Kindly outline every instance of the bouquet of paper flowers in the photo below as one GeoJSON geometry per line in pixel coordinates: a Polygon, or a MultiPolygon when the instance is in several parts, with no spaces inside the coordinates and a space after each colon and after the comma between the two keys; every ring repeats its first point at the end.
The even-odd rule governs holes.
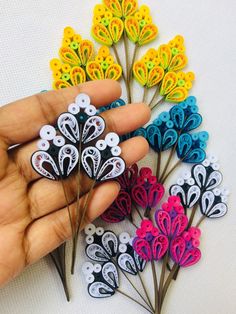
{"type": "MultiPolygon", "coordinates": [[[[156,39],[158,30],[146,5],[138,6],[138,0],[104,0],[95,6],[93,15],[92,36],[101,46],[96,55],[94,45],[90,40],[84,39],[70,27],[65,27],[59,57],[51,60],[50,65],[53,75],[53,89],[65,88],[91,80],[111,79],[124,81],[127,99],[119,99],[97,111],[86,94],[79,94],[73,103],[68,106],[68,111],[60,115],[55,126],[45,125],[40,132],[39,150],[32,155],[32,165],[37,172],[48,179],[61,181],[67,203],[72,233],[73,245],[71,273],[74,273],[78,237],[84,226],[86,213],[95,184],[107,180],[117,180],[122,188],[113,204],[102,214],[101,219],[109,224],[118,223],[127,220],[133,227],[133,233],[129,234],[120,227],[120,235],[90,223],[85,228],[85,252],[88,259],[83,268],[90,296],[96,298],[106,298],[118,293],[142,307],[146,313],[160,314],[169,287],[177,278],[179,271],[186,267],[191,267],[201,259],[200,243],[201,233],[200,226],[205,219],[219,218],[226,215],[228,190],[220,187],[222,179],[217,158],[205,152],[209,136],[206,131],[194,131],[203,124],[196,98],[189,95],[195,76],[193,72],[182,72],[187,63],[186,49],[183,36],[177,35],[167,43],[148,50],[142,55],[145,45],[156,39]],[[105,134],[106,124],[102,116],[104,111],[122,106],[133,101],[135,89],[143,89],[143,101],[147,103],[153,111],[152,123],[120,138],[115,132],[105,134]],[[120,157],[121,151],[119,142],[135,136],[144,136],[154,154],[156,166],[153,170],[149,167],[140,167],[136,164],[126,168],[124,160],[120,157]],[[71,211],[64,179],[77,172],[78,184],[76,211],[71,211]],[[85,201],[81,205],[80,196],[83,171],[91,180],[90,190],[85,201]],[[182,165],[186,165],[182,174],[170,187],[166,185],[167,180],[171,183],[171,174],[182,165]],[[122,290],[120,281],[121,277],[136,293],[136,298],[122,290]],[[145,272],[152,272],[153,288],[146,287],[143,278],[145,272]],[[140,289],[132,282],[135,275],[139,279],[140,289]],[[163,103],[169,104],[169,110],[164,112],[161,108],[163,103]]],[[[69,296],[66,277],[65,243],[51,254],[63,284],[68,300],[69,296]]]]}

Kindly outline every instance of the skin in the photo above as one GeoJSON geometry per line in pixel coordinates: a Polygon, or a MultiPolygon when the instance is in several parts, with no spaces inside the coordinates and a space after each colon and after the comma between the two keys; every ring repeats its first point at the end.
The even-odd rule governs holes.
{"type": "MultiPolygon", "coordinates": [[[[35,95],[12,103],[0,108],[0,287],[15,277],[27,266],[37,261],[71,237],[71,230],[66,206],[66,202],[61,182],[53,182],[39,176],[31,167],[30,158],[33,152],[37,150],[37,141],[40,128],[46,124],[54,124],[59,114],[66,111],[69,104],[73,102],[77,94],[81,92],[87,93],[91,98],[92,103],[97,107],[110,103],[121,96],[121,87],[117,82],[106,80],[86,83],[76,87],[35,95]],[[20,145],[10,149],[8,148],[16,144],[20,145]]],[[[107,131],[114,131],[121,135],[134,130],[148,122],[150,118],[150,111],[145,104],[131,104],[121,108],[113,109],[103,114],[107,127],[107,131]]],[[[86,221],[92,221],[102,213],[115,200],[120,188],[117,182],[106,182],[95,187],[87,212],[86,221]]],[[[144,157],[148,151],[148,145],[144,138],[137,137],[122,143],[122,156],[128,165],[135,163],[144,157]]],[[[71,177],[65,182],[71,209],[75,208],[77,186],[75,177],[71,177]]],[[[82,175],[81,200],[85,199],[91,183],[86,177],[82,175]]]]}

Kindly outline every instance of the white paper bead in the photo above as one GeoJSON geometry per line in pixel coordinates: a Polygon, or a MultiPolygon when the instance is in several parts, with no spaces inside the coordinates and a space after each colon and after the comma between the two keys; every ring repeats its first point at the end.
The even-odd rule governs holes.
{"type": "Polygon", "coordinates": [[[202,164],[206,167],[207,167],[211,164],[210,163],[209,159],[205,159],[202,164]]]}
{"type": "Polygon", "coordinates": [[[94,237],[92,235],[88,235],[85,240],[87,244],[92,244],[94,241],[94,237]]]}
{"type": "Polygon", "coordinates": [[[91,274],[87,276],[86,277],[85,279],[88,284],[93,283],[95,279],[95,277],[91,274]]]}
{"type": "Polygon", "coordinates": [[[45,151],[49,149],[50,145],[48,141],[46,140],[41,139],[41,140],[38,141],[37,146],[39,150],[41,150],[45,151]]]}
{"type": "Polygon", "coordinates": [[[90,98],[87,94],[81,93],[76,97],[75,102],[79,107],[84,109],[85,108],[89,106],[90,104],[90,98]]]}
{"type": "Polygon", "coordinates": [[[96,229],[95,225],[91,224],[90,224],[86,225],[86,226],[84,230],[85,234],[89,235],[93,235],[96,231],[96,229]]]}
{"type": "Polygon", "coordinates": [[[100,264],[95,264],[94,267],[94,271],[95,273],[99,273],[101,271],[102,267],[100,264]]]}
{"type": "Polygon", "coordinates": [[[182,178],[178,178],[177,180],[177,184],[181,186],[184,184],[184,179],[182,178]]]}
{"type": "Polygon", "coordinates": [[[101,151],[105,150],[107,146],[107,143],[103,140],[98,140],[96,144],[96,148],[97,148],[101,151]]]}
{"type": "Polygon", "coordinates": [[[91,274],[94,270],[94,266],[91,262],[87,262],[83,264],[82,268],[82,272],[86,275],[87,275],[91,274]]]}
{"type": "Polygon", "coordinates": [[[125,244],[120,244],[119,247],[119,252],[121,253],[125,253],[127,250],[127,245],[125,244]]]}
{"type": "Polygon", "coordinates": [[[84,111],[87,115],[92,116],[96,115],[97,111],[95,106],[91,105],[89,105],[84,111]]]}
{"type": "Polygon", "coordinates": [[[98,227],[97,229],[96,227],[96,234],[101,236],[104,232],[104,229],[102,227],[98,227]]]}
{"type": "Polygon", "coordinates": [[[56,131],[54,127],[50,125],[46,125],[42,127],[40,131],[40,136],[42,139],[49,140],[53,140],[56,135],[56,131]]]}
{"type": "Polygon", "coordinates": [[[113,147],[111,148],[111,152],[113,156],[119,156],[121,153],[121,148],[118,146],[113,147]]]}
{"type": "Polygon", "coordinates": [[[71,114],[75,114],[74,115],[79,113],[80,112],[80,108],[78,104],[74,103],[73,103],[69,105],[68,108],[68,112],[70,112],[71,114]]]}
{"type": "Polygon", "coordinates": [[[108,146],[110,147],[114,147],[118,145],[119,143],[119,137],[116,133],[112,132],[111,132],[107,134],[105,138],[105,140],[108,146]]]}
{"type": "Polygon", "coordinates": [[[65,145],[65,138],[61,136],[55,136],[55,138],[53,140],[53,144],[56,146],[61,147],[65,145]]]}
{"type": "Polygon", "coordinates": [[[126,232],[124,232],[119,235],[119,240],[122,244],[126,244],[129,243],[130,239],[130,235],[126,232]]]}

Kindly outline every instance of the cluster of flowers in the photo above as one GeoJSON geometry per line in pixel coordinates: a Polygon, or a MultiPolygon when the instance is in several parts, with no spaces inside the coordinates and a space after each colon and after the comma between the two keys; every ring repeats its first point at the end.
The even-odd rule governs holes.
{"type": "Polygon", "coordinates": [[[155,213],[156,228],[151,220],[143,220],[140,227],[136,232],[136,236],[133,242],[133,246],[135,250],[141,257],[147,261],[155,260],[157,261],[163,258],[163,257],[167,252],[172,260],[180,266],[185,267],[190,266],[198,262],[201,256],[200,250],[198,249],[199,243],[200,245],[199,238],[201,233],[199,228],[192,227],[188,229],[188,217],[185,215],[183,207],[178,196],[170,196],[167,202],[162,204],[162,208],[157,210],[155,213]]]}
{"type": "Polygon", "coordinates": [[[184,73],[180,71],[187,65],[187,57],[185,54],[184,38],[178,34],[167,44],[160,45],[160,46],[157,50],[152,48],[147,51],[143,57],[134,63],[133,70],[134,76],[139,83],[146,88],[159,87],[160,85],[160,95],[164,97],[167,102],[180,102],[185,100],[188,96],[188,92],[192,87],[192,82],[195,77],[193,72],[184,73]]]}
{"type": "Polygon", "coordinates": [[[83,83],[89,79],[90,80],[109,79],[118,80],[122,73],[122,69],[120,65],[115,62],[114,58],[110,53],[109,47],[104,46],[100,47],[96,56],[94,50],[94,44],[89,40],[84,39],[78,34],[76,34],[72,27],[66,27],[64,30],[64,35],[61,48],[59,50],[59,55],[60,59],[54,57],[50,62],[50,67],[53,73],[54,82],[53,83],[53,88],[57,90],[63,88],[77,85],[83,83]]]}

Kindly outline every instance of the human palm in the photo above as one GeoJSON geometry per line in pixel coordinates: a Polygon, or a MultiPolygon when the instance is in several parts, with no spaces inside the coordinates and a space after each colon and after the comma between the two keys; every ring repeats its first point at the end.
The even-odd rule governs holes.
{"type": "MultiPolygon", "coordinates": [[[[37,148],[37,138],[40,128],[45,124],[53,124],[60,113],[66,111],[68,104],[72,103],[76,95],[80,92],[87,93],[91,98],[93,104],[98,107],[110,103],[120,97],[121,91],[120,86],[117,82],[106,80],[86,83],[79,86],[57,91],[53,91],[29,97],[15,102],[0,108],[0,287],[16,276],[27,266],[35,262],[53,250],[71,236],[71,231],[63,188],[61,182],[53,182],[39,176],[32,168],[30,162],[31,155],[37,148]],[[20,143],[20,145],[8,148],[20,143]]],[[[121,108],[113,109],[102,114],[106,121],[107,129],[122,134],[132,131],[146,123],[150,117],[150,112],[147,106],[143,104],[132,104],[121,108]]],[[[92,221],[97,217],[113,202],[119,191],[118,183],[111,181],[95,187],[87,212],[87,220],[92,221]]],[[[148,145],[141,136],[122,142],[122,156],[128,165],[138,161],[147,153],[148,145]]],[[[76,206],[75,202],[77,186],[75,177],[72,177],[65,182],[67,188],[69,201],[72,208],[76,206]]],[[[85,176],[81,179],[82,185],[81,196],[82,200],[88,191],[90,183],[85,176]]]]}

